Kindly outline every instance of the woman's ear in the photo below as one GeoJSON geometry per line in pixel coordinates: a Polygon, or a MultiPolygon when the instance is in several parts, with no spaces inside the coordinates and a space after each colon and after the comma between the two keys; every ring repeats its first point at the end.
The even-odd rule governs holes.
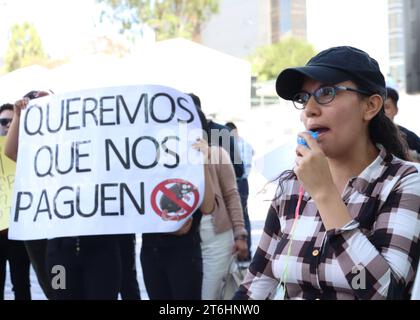
{"type": "Polygon", "coordinates": [[[375,95],[370,96],[367,100],[366,106],[364,112],[364,120],[369,121],[375,117],[380,111],[383,107],[384,101],[382,97],[378,94],[373,94],[375,95]]]}

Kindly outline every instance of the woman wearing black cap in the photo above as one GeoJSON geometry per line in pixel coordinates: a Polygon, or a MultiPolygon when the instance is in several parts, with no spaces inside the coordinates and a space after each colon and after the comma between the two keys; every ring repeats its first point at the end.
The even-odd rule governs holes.
{"type": "Polygon", "coordinates": [[[317,133],[316,139],[306,132],[298,134],[308,145],[298,145],[296,149],[296,166],[280,175],[278,192],[268,213],[262,238],[247,275],[236,295],[236,299],[261,299],[274,298],[279,291],[284,293],[286,299],[408,299],[416,272],[420,251],[420,165],[406,161],[407,156],[396,127],[384,114],[383,104],[386,93],[384,78],[376,61],[363,51],[350,47],[333,47],[314,56],[304,67],[286,69],[277,77],[276,88],[278,95],[287,100],[292,100],[295,107],[301,110],[301,119],[306,129],[317,133]],[[279,290],[284,283],[285,291],[279,290]]]}

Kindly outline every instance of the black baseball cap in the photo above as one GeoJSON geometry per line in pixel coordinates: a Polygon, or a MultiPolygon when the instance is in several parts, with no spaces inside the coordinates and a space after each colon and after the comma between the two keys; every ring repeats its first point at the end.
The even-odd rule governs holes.
{"type": "Polygon", "coordinates": [[[292,100],[295,94],[299,92],[302,88],[304,78],[308,77],[326,84],[332,85],[346,81],[354,81],[361,89],[373,94],[377,93],[384,97],[386,96],[386,87],[384,77],[380,70],[378,62],[362,50],[349,46],[340,46],[327,49],[319,53],[308,61],[306,65],[302,67],[288,68],[282,71],[278,76],[276,82],[276,92],[282,98],[288,100],[292,100]]]}

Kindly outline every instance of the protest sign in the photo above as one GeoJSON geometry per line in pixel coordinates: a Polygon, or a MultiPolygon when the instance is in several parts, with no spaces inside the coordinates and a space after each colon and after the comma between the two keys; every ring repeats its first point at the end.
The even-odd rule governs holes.
{"type": "Polygon", "coordinates": [[[202,137],[201,123],[191,97],[172,88],[151,85],[94,89],[31,100],[27,108],[23,110],[20,121],[19,148],[9,234],[9,238],[22,240],[84,235],[150,232],[171,232],[180,228],[202,202],[204,188],[203,155],[191,147],[197,138],[202,137]]]}
{"type": "Polygon", "coordinates": [[[0,177],[1,181],[0,186],[0,231],[8,228],[9,220],[9,215],[11,204],[11,199],[13,190],[13,186],[15,173],[15,163],[4,155],[5,136],[0,136],[0,177]]]}

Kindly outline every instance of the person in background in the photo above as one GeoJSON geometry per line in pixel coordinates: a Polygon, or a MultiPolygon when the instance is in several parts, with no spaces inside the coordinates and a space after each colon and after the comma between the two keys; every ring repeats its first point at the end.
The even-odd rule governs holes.
{"type": "MultiPolygon", "coordinates": [[[[413,132],[409,130],[402,126],[398,125],[398,127],[403,137],[407,142],[410,154],[414,161],[420,162],[420,138],[413,132]]],[[[393,121],[398,112],[398,105],[399,95],[397,91],[391,87],[387,87],[387,98],[385,101],[384,109],[385,107],[385,113],[388,118],[393,121]]]]}
{"type": "MultiPolygon", "coordinates": [[[[53,293],[52,289],[46,269],[45,261],[47,241],[46,239],[42,239],[38,240],[34,240],[24,241],[25,246],[32,266],[36,274],[39,283],[44,294],[48,299],[52,299],[53,293]]],[[[5,155],[16,162],[17,158],[19,128],[21,109],[14,104],[14,116],[7,135],[5,147],[5,155]]],[[[27,93],[22,100],[28,101],[34,99],[49,95],[53,92],[34,90],[27,93]]]]}
{"type": "Polygon", "coordinates": [[[150,300],[201,300],[202,276],[202,258],[200,244],[199,227],[202,207],[197,209],[181,228],[177,232],[171,233],[142,233],[142,244],[140,258],[143,273],[143,277],[147,293],[150,300]]]}
{"type": "MultiPolygon", "coordinates": [[[[15,300],[31,300],[30,281],[30,261],[23,241],[11,240],[8,239],[8,229],[0,231],[0,300],[4,300],[4,291],[6,275],[6,263],[9,262],[11,283],[12,283],[12,290],[14,293],[15,300]]],[[[5,136],[9,129],[13,116],[13,104],[5,104],[0,107],[0,135],[5,136]]]]}
{"type": "MultiPolygon", "coordinates": [[[[242,161],[238,147],[233,135],[231,133],[229,128],[210,119],[206,118],[207,125],[206,125],[209,144],[213,146],[219,146],[226,150],[228,153],[234,168],[234,170],[236,177],[241,177],[244,173],[244,165],[242,161]]],[[[196,94],[190,93],[192,99],[196,106],[201,109],[201,103],[200,99],[196,94]]]]}
{"type": "MultiPolygon", "coordinates": [[[[45,240],[33,240],[25,242],[30,258],[33,263],[40,284],[48,299],[63,300],[116,300],[121,287],[121,258],[119,246],[119,235],[93,235],[89,236],[61,237],[45,240]],[[66,287],[54,289],[52,287],[54,265],[65,267],[66,287]]],[[[17,160],[19,141],[19,121],[22,110],[27,107],[30,99],[37,99],[50,93],[42,91],[32,91],[15,103],[13,120],[6,140],[5,155],[15,161],[17,160]]]]}
{"type": "MultiPolygon", "coordinates": [[[[185,223],[178,231],[170,233],[142,233],[142,245],[140,257],[143,273],[144,281],[148,295],[151,300],[202,300],[203,268],[203,260],[201,247],[200,228],[200,223],[203,215],[208,214],[214,210],[214,191],[209,174],[209,164],[204,161],[204,174],[205,184],[203,201],[200,207],[195,210],[185,223]]],[[[206,154],[208,148],[201,148],[198,140],[192,147],[206,154]]],[[[200,119],[204,132],[206,132],[207,126],[207,120],[199,113],[200,119]]]]}
{"type": "Polygon", "coordinates": [[[244,165],[244,173],[241,177],[237,177],[238,190],[241,198],[241,202],[243,210],[243,215],[246,229],[249,235],[247,239],[248,251],[248,256],[246,260],[250,260],[252,256],[251,247],[251,225],[249,217],[248,208],[249,187],[248,178],[250,172],[252,167],[252,158],[254,154],[254,151],[252,147],[246,140],[239,136],[237,126],[232,122],[228,122],[224,125],[230,129],[237,143],[239,152],[244,165]]]}
{"type": "Polygon", "coordinates": [[[209,141],[210,145],[215,146],[221,147],[227,151],[233,165],[236,178],[237,177],[241,177],[244,173],[244,167],[237,144],[234,137],[231,133],[229,128],[210,119],[208,119],[208,133],[209,141]]]}
{"type": "MultiPolygon", "coordinates": [[[[225,149],[217,145],[210,145],[208,135],[196,143],[196,148],[204,153],[208,169],[208,177],[213,190],[212,201],[214,209],[203,214],[200,224],[201,247],[203,259],[203,279],[202,296],[203,300],[212,300],[219,299],[224,277],[225,277],[229,269],[233,254],[237,253],[239,259],[246,259],[248,254],[247,239],[248,235],[244,225],[242,208],[238,191],[234,169],[228,153],[225,149]]],[[[206,129],[206,118],[201,108],[201,101],[196,95],[194,99],[202,123],[203,129],[206,129]]]]}
{"type": "Polygon", "coordinates": [[[136,234],[120,234],[118,236],[118,240],[121,258],[121,285],[120,292],[122,300],[141,300],[140,290],[137,278],[136,262],[136,234]]]}
{"type": "Polygon", "coordinates": [[[0,136],[6,136],[13,118],[13,104],[7,103],[0,106],[0,136]]]}
{"type": "Polygon", "coordinates": [[[277,193],[269,210],[261,240],[244,280],[235,295],[234,299],[271,299],[275,298],[316,300],[321,299],[338,300],[409,299],[417,269],[420,253],[420,164],[407,161],[408,153],[397,128],[385,114],[383,107],[386,95],[385,81],[377,62],[364,51],[348,46],[341,46],[327,49],[314,56],[305,66],[285,69],[277,76],[276,87],[277,95],[286,100],[291,100],[296,109],[301,110],[300,117],[306,130],[318,133],[314,137],[308,132],[298,133],[301,140],[297,145],[295,167],[280,175],[277,193]]]}

